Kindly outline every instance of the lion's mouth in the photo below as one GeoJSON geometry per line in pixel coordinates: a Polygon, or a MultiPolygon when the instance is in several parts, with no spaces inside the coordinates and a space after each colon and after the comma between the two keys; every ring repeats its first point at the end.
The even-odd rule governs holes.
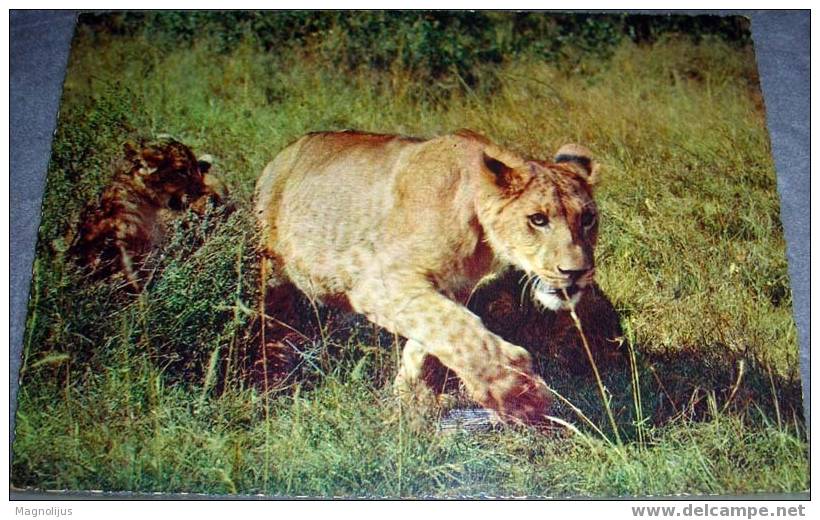
{"type": "Polygon", "coordinates": [[[572,285],[561,289],[551,289],[551,292],[560,298],[565,300],[571,298],[582,291],[583,289],[576,284],[572,285]]]}
{"type": "Polygon", "coordinates": [[[539,279],[534,285],[533,290],[533,296],[535,300],[546,308],[552,310],[558,310],[567,309],[576,304],[585,288],[577,284],[573,284],[566,287],[553,287],[543,280],[539,279]]]}

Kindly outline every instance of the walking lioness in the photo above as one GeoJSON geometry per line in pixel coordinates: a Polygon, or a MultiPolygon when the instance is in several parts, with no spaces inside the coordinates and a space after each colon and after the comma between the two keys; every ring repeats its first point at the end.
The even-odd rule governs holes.
{"type": "Polygon", "coordinates": [[[511,263],[531,276],[531,294],[543,307],[558,310],[577,300],[594,278],[593,250],[597,234],[597,216],[591,190],[597,171],[587,149],[577,145],[563,145],[553,162],[529,160],[495,145],[469,130],[428,140],[348,131],[309,134],[287,147],[266,167],[256,185],[256,208],[265,255],[271,260],[279,281],[286,280],[314,300],[342,297],[355,310],[373,322],[407,339],[396,384],[401,392],[416,392],[424,386],[418,384],[425,356],[433,356],[460,377],[472,399],[509,421],[536,424],[544,422],[550,398],[544,382],[532,372],[529,353],[485,329],[480,319],[463,305],[479,279],[511,263]]]}

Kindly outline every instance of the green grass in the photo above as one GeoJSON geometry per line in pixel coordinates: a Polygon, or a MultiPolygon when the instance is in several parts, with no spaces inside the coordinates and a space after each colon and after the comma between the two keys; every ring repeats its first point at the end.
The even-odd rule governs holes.
{"type": "Polygon", "coordinates": [[[559,436],[545,438],[534,432],[509,430],[482,434],[437,434],[432,427],[413,431],[400,427],[389,390],[374,390],[368,380],[351,376],[329,377],[315,390],[280,398],[272,402],[271,420],[265,422],[264,400],[254,391],[230,392],[201,402],[182,389],[164,385],[163,375],[142,357],[130,357],[128,373],[111,372],[91,378],[86,388],[68,390],[57,403],[52,395],[34,399],[27,393],[22,394],[18,417],[15,472],[17,482],[32,482],[45,489],[85,489],[326,496],[576,496],[775,492],[802,490],[807,487],[805,448],[801,431],[764,421],[752,426],[738,417],[720,414],[704,422],[672,424],[653,429],[643,445],[632,443],[616,450],[597,437],[559,436]]]}
{"type": "MultiPolygon", "coordinates": [[[[422,74],[398,62],[377,68],[334,64],[326,54],[349,43],[333,39],[268,50],[250,35],[226,46],[207,34],[180,48],[157,44],[154,33],[95,34],[81,26],[73,47],[44,204],[21,378],[12,477],[15,486],[40,488],[331,496],[602,496],[805,491],[809,487],[807,446],[800,397],[797,344],[774,175],[752,50],[708,37],[697,43],[673,35],[642,46],[623,40],[604,54],[544,58],[525,52],[479,68],[479,76],[463,82],[458,74],[422,74]],[[549,436],[510,428],[479,434],[438,434],[431,419],[413,427],[389,391],[396,364],[393,341],[365,326],[350,338],[327,334],[308,350],[300,389],[267,398],[253,385],[259,293],[251,196],[256,175],[283,146],[307,131],[349,128],[430,136],[468,127],[523,153],[546,159],[567,141],[585,143],[605,167],[605,180],[597,194],[602,216],[598,260],[599,284],[613,303],[634,349],[644,421],[639,425],[629,368],[603,372],[603,381],[624,444],[611,445],[566,406],[558,404],[555,414],[579,428],[549,436]],[[189,215],[172,236],[150,287],[137,300],[84,280],[63,253],[82,206],[100,192],[125,138],[172,134],[198,152],[211,154],[239,209],[229,217],[189,215]]],[[[548,382],[614,440],[592,375],[547,373],[548,382]]]]}

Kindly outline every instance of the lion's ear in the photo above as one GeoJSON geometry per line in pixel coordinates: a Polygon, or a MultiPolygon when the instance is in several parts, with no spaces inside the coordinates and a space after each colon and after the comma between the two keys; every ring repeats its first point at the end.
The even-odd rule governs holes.
{"type": "Polygon", "coordinates": [[[566,144],[559,149],[554,159],[555,163],[563,164],[570,167],[580,175],[585,178],[590,185],[595,185],[599,181],[600,171],[599,165],[593,159],[589,150],[585,147],[575,144],[566,144]]]}
{"type": "Polygon", "coordinates": [[[204,174],[208,172],[211,168],[213,161],[213,157],[209,154],[204,154],[199,157],[198,162],[198,166],[201,173],[204,174]]]}
{"type": "Polygon", "coordinates": [[[483,152],[482,157],[482,166],[494,179],[495,184],[506,191],[517,191],[523,188],[531,174],[527,168],[524,168],[524,160],[512,153],[501,149],[493,145],[489,145],[483,152]]]}

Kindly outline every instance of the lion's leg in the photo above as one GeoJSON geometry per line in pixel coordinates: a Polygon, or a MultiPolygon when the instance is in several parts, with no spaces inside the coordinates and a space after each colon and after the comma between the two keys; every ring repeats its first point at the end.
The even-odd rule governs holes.
{"type": "Polygon", "coordinates": [[[394,388],[396,394],[411,406],[432,407],[437,404],[439,394],[443,391],[444,381],[435,380],[430,374],[425,373],[426,366],[430,364],[429,355],[424,345],[412,339],[406,341],[402,351],[402,358],[398,373],[395,379],[394,388]]]}
{"type": "Polygon", "coordinates": [[[422,344],[413,340],[407,340],[403,348],[401,363],[394,385],[397,392],[401,394],[407,391],[411,391],[411,387],[416,381],[421,380],[423,364],[427,353],[422,344]]]}
{"type": "Polygon", "coordinates": [[[452,372],[434,356],[430,354],[422,344],[413,340],[407,340],[403,349],[399,370],[394,382],[394,389],[397,396],[410,408],[417,408],[425,410],[431,410],[445,408],[451,408],[457,401],[457,394],[448,394],[449,383],[452,372]]]}
{"type": "Polygon", "coordinates": [[[407,385],[413,376],[418,376],[418,360],[422,351],[434,356],[461,379],[472,398],[483,406],[496,410],[507,420],[528,423],[542,423],[550,401],[544,382],[532,372],[530,355],[526,350],[505,341],[485,328],[479,318],[462,306],[443,296],[425,281],[408,277],[404,278],[382,279],[355,289],[350,294],[350,301],[356,311],[366,314],[372,321],[411,340],[412,350],[407,356],[408,362],[401,377],[407,385]]]}

